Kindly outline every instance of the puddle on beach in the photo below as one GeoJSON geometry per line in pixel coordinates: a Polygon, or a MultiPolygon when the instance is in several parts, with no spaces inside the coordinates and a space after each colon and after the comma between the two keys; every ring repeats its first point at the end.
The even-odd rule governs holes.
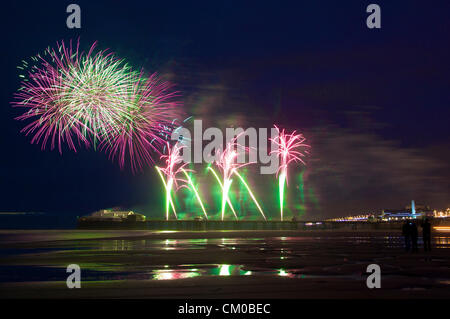
{"type": "Polygon", "coordinates": [[[207,249],[210,245],[227,248],[232,248],[233,245],[256,245],[254,244],[265,245],[262,238],[247,238],[243,239],[239,238],[215,238],[211,239],[166,239],[162,240],[148,239],[114,239],[96,240],[91,243],[82,243],[84,249],[96,249],[104,251],[148,250],[180,250],[203,249],[207,249]]]}
{"type": "MultiPolygon", "coordinates": [[[[378,245],[390,248],[395,248],[403,245],[403,239],[400,237],[383,237],[344,237],[338,238],[316,237],[284,237],[262,238],[215,238],[193,239],[166,239],[162,240],[148,239],[102,239],[78,242],[72,242],[60,243],[66,246],[75,246],[79,249],[96,249],[106,251],[146,250],[177,250],[206,249],[210,246],[215,246],[229,249],[244,248],[248,247],[251,248],[256,247],[260,250],[273,250],[294,245],[308,245],[332,241],[334,245],[346,245],[350,244],[358,246],[364,246],[370,244],[378,245]]],[[[449,246],[449,242],[440,238],[435,241],[442,246],[449,246]]]]}
{"type": "Polygon", "coordinates": [[[328,276],[312,275],[301,274],[301,270],[295,269],[291,270],[287,269],[253,268],[249,268],[242,265],[232,265],[222,264],[220,265],[182,265],[174,269],[164,268],[151,271],[153,277],[150,279],[158,280],[177,279],[201,276],[273,276],[277,277],[278,276],[292,278],[313,278],[326,277],[328,276]]]}
{"type": "MultiPolygon", "coordinates": [[[[309,278],[314,278],[345,277],[352,278],[355,276],[323,275],[314,275],[304,274],[298,269],[290,269],[248,268],[242,265],[214,264],[183,265],[169,266],[136,267],[131,271],[120,271],[121,267],[116,268],[111,265],[92,264],[82,266],[83,280],[88,281],[140,280],[173,280],[197,277],[218,277],[241,276],[264,276],[275,277],[298,278],[302,279],[309,278]]],[[[59,281],[67,276],[65,268],[57,267],[21,266],[0,266],[1,273],[0,278],[0,282],[48,281],[59,281]]]]}
{"type": "MultiPolygon", "coordinates": [[[[231,265],[224,264],[220,265],[182,265],[175,269],[164,268],[151,271],[151,279],[156,280],[170,280],[188,278],[203,276],[263,276],[276,277],[299,278],[303,279],[306,278],[318,278],[331,277],[324,275],[310,275],[302,274],[301,270],[295,269],[290,270],[286,269],[252,268],[248,268],[242,265],[231,265]]],[[[348,278],[353,276],[344,276],[348,278]]]]}
{"type": "MultiPolygon", "coordinates": [[[[6,265],[0,266],[0,282],[29,281],[59,281],[67,276],[66,269],[58,265],[45,262],[46,258],[65,256],[66,251],[73,253],[73,257],[82,256],[87,258],[84,264],[80,264],[84,280],[91,281],[120,280],[173,280],[200,277],[255,276],[297,278],[345,278],[361,279],[361,274],[353,274],[353,270],[342,276],[335,272],[327,273],[331,269],[323,269],[314,274],[301,269],[290,269],[302,263],[293,263],[294,258],[314,264],[313,259],[319,263],[322,258],[332,259],[332,263],[325,265],[334,269],[335,260],[339,260],[340,265],[352,265],[377,261],[395,260],[394,255],[367,255],[366,247],[369,243],[378,250],[379,247],[400,249],[404,246],[402,236],[383,236],[303,237],[234,238],[160,239],[117,238],[101,239],[52,241],[34,247],[0,249],[0,257],[11,258],[15,255],[30,256],[30,261],[37,257],[35,266],[30,264],[21,266],[6,265]],[[101,256],[136,256],[157,254],[163,263],[165,250],[187,254],[191,251],[207,254],[211,252],[222,250],[230,251],[234,250],[250,254],[254,261],[249,266],[245,261],[241,264],[225,264],[215,263],[207,264],[153,265],[106,262],[101,256]],[[98,258],[88,259],[98,253],[98,258]],[[347,251],[350,243],[352,247],[351,252],[347,251]],[[357,259],[353,254],[360,255],[357,259]]],[[[433,240],[437,248],[450,247],[449,237],[437,237],[433,240]]]]}

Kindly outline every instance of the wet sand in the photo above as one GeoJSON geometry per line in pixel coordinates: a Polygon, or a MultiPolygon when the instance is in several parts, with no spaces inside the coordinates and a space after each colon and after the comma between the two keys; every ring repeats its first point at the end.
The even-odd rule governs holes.
{"type": "Polygon", "coordinates": [[[81,231],[77,230],[49,231],[0,231],[0,297],[5,298],[290,298],[342,298],[346,299],[365,298],[450,298],[450,233],[434,234],[433,252],[406,253],[403,248],[403,240],[398,232],[372,231],[368,232],[299,231],[158,232],[142,231],[81,231]],[[381,266],[381,289],[368,289],[366,285],[366,266],[373,263],[381,266]],[[81,268],[81,289],[68,289],[65,282],[67,277],[66,268],[68,264],[78,264],[81,268]]]}

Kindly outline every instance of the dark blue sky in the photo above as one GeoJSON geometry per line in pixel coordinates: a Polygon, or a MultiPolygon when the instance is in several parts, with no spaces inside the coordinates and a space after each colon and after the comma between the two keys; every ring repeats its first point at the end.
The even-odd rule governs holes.
{"type": "Polygon", "coordinates": [[[160,196],[160,186],[152,169],[134,176],[129,170],[122,171],[103,154],[81,149],[77,154],[66,150],[62,156],[56,151],[41,151],[39,145],[30,145],[30,138],[18,133],[24,124],[13,119],[21,112],[8,104],[20,83],[16,67],[22,59],[32,56],[57,41],[80,37],[85,48],[97,40],[101,49],[108,48],[135,66],[159,72],[176,83],[183,96],[186,112],[217,125],[240,119],[239,124],[266,127],[274,123],[303,130],[314,148],[304,187],[311,187],[320,205],[307,205],[308,217],[336,216],[343,213],[403,206],[411,199],[440,208],[450,206],[449,123],[450,107],[450,1],[334,1],[281,2],[199,1],[76,1],[82,8],[82,30],[67,30],[65,8],[70,2],[33,1],[2,4],[2,22],[1,128],[0,210],[67,212],[85,213],[101,208],[114,206],[145,207],[144,212],[151,216],[160,196]],[[365,24],[365,8],[370,3],[380,4],[382,11],[382,30],[369,30],[365,24]]]}

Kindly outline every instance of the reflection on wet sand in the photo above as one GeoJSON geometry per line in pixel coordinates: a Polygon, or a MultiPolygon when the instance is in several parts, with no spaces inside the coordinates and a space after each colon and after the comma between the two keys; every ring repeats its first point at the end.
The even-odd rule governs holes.
{"type": "MultiPolygon", "coordinates": [[[[335,298],[341,289],[353,295],[364,292],[366,275],[365,270],[368,264],[377,263],[382,267],[384,287],[391,287],[392,291],[418,292],[433,289],[440,296],[441,287],[447,287],[450,280],[450,237],[440,234],[434,238],[432,253],[406,254],[403,248],[403,239],[399,234],[371,233],[366,234],[350,233],[339,234],[319,233],[279,236],[248,236],[229,236],[225,233],[217,236],[205,236],[201,233],[166,233],[164,237],[138,236],[132,233],[122,237],[113,236],[109,238],[91,234],[85,238],[74,238],[69,233],[64,240],[42,240],[26,243],[22,241],[0,245],[0,284],[5,292],[18,283],[48,282],[63,286],[66,276],[65,267],[74,262],[81,266],[84,285],[92,284],[94,288],[102,284],[127,283],[132,286],[156,283],[174,283],[174,288],[189,282],[188,290],[194,293],[203,293],[202,284],[222,290],[224,279],[237,289],[256,289],[254,293],[272,297],[274,293],[272,285],[281,280],[276,297],[287,296],[302,296],[302,289],[308,289],[306,296],[320,292],[326,287],[331,287],[339,282],[345,283],[343,288],[337,288],[335,298]]],[[[15,292],[19,294],[25,293],[22,289],[15,292]]],[[[46,234],[38,234],[40,240],[46,234]]],[[[15,296],[10,290],[9,296],[15,296]]],[[[150,297],[153,292],[146,292],[150,297]]]]}

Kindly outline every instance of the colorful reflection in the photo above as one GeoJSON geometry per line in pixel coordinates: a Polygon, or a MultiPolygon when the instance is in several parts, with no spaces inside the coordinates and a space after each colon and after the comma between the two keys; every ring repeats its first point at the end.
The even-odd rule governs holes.
{"type": "Polygon", "coordinates": [[[180,279],[191,278],[195,277],[200,276],[200,272],[190,271],[176,271],[164,269],[165,270],[157,270],[153,271],[154,275],[151,279],[158,280],[171,280],[180,279]]]}
{"type": "Polygon", "coordinates": [[[157,280],[173,280],[180,279],[191,278],[199,276],[244,276],[253,275],[252,271],[243,270],[241,265],[218,264],[220,265],[211,265],[205,268],[192,268],[193,265],[180,265],[178,269],[169,269],[169,265],[165,265],[163,269],[152,270],[152,275],[153,273],[152,279],[157,280]]]}
{"type": "Polygon", "coordinates": [[[434,237],[435,242],[436,246],[436,248],[450,248],[450,238],[448,237],[444,237],[438,236],[440,237],[434,237]]]}
{"type": "Polygon", "coordinates": [[[220,268],[220,270],[219,275],[222,276],[230,276],[230,265],[222,265],[218,267],[220,268]]]}
{"type": "Polygon", "coordinates": [[[288,272],[287,272],[283,269],[279,269],[278,275],[281,276],[285,277],[290,275],[289,274],[288,272]]]}

